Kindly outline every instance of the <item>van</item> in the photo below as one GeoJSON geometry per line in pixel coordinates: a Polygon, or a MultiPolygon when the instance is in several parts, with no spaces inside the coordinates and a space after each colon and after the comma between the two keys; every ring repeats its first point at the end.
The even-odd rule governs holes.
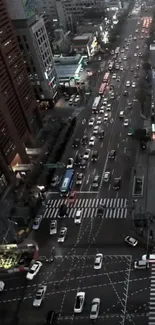
{"type": "Polygon", "coordinates": [[[136,260],[134,263],[134,269],[148,269],[149,267],[149,263],[147,261],[141,260],[136,260]]]}

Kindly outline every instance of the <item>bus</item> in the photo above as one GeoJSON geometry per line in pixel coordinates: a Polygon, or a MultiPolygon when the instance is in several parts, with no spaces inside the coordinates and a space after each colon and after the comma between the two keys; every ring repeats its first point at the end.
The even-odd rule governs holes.
{"type": "Polygon", "coordinates": [[[110,73],[108,72],[106,72],[103,78],[103,82],[107,83],[109,79],[110,73]]]}
{"type": "Polygon", "coordinates": [[[106,89],[107,85],[106,83],[102,83],[99,89],[99,95],[103,95],[106,89]]]}
{"type": "Polygon", "coordinates": [[[92,113],[98,113],[98,109],[99,103],[101,99],[101,96],[97,96],[99,97],[96,97],[93,103],[92,109],[92,113]]]}
{"type": "Polygon", "coordinates": [[[115,50],[115,54],[119,54],[120,48],[121,47],[117,47],[115,50]]]}
{"type": "Polygon", "coordinates": [[[61,183],[60,191],[62,196],[68,196],[68,195],[71,190],[73,183],[73,182],[75,171],[74,169],[67,169],[63,178],[62,185],[61,183]]]}

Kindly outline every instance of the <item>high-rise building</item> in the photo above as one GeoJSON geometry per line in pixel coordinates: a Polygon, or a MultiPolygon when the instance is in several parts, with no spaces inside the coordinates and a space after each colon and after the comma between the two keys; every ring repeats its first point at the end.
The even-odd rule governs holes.
{"type": "Polygon", "coordinates": [[[56,0],[37,0],[36,5],[37,10],[40,14],[41,13],[48,15],[51,20],[52,21],[56,20],[58,18],[57,13],[56,4],[56,0]]]}
{"type": "Polygon", "coordinates": [[[22,52],[29,76],[35,92],[37,99],[52,106],[55,101],[56,101],[58,93],[58,81],[54,62],[52,52],[47,33],[43,17],[36,15],[36,9],[33,1],[24,2],[20,0],[7,0],[9,13],[16,33],[20,48],[22,52]]]}
{"type": "Polygon", "coordinates": [[[8,184],[12,182],[13,174],[11,166],[16,163],[27,163],[29,160],[25,150],[25,146],[32,145],[35,141],[35,136],[39,129],[41,122],[39,113],[34,93],[31,87],[26,69],[19,48],[11,21],[9,17],[5,0],[0,0],[0,195],[8,184]]]}

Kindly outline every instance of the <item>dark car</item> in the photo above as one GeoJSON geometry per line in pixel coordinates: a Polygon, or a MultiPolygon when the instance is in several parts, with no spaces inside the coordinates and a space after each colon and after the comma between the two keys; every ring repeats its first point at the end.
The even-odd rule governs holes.
{"type": "Polygon", "coordinates": [[[93,151],[92,154],[91,161],[94,162],[98,160],[98,151],[93,151]]]}
{"type": "Polygon", "coordinates": [[[111,159],[115,159],[116,153],[116,151],[115,150],[111,150],[109,153],[109,157],[107,158],[111,159]]]}
{"type": "Polygon", "coordinates": [[[140,148],[141,150],[145,150],[146,148],[146,143],[144,141],[140,141],[140,148]]]}
{"type": "Polygon", "coordinates": [[[81,161],[82,157],[82,155],[78,153],[77,153],[75,157],[74,164],[75,165],[79,165],[81,161]]]}
{"type": "Polygon", "coordinates": [[[105,131],[104,130],[100,130],[99,133],[99,139],[103,139],[105,134],[105,131]]]}
{"type": "Polygon", "coordinates": [[[123,94],[124,96],[128,96],[128,91],[126,90],[124,90],[123,94]]]}
{"type": "Polygon", "coordinates": [[[88,136],[86,135],[85,134],[81,140],[81,144],[83,145],[86,145],[88,142],[88,136]]]}
{"type": "Polygon", "coordinates": [[[67,208],[66,204],[63,203],[63,205],[62,203],[59,209],[59,217],[63,217],[66,216],[67,212],[67,208]]]}
{"type": "Polygon", "coordinates": [[[80,142],[80,141],[77,137],[73,142],[72,146],[73,148],[77,148],[79,146],[80,142]]]}
{"type": "Polygon", "coordinates": [[[137,78],[138,76],[138,74],[136,73],[134,73],[134,78],[137,78]]]}
{"type": "Polygon", "coordinates": [[[86,160],[84,159],[82,159],[80,163],[80,167],[81,169],[84,168],[82,169],[86,168],[86,160]]]}
{"type": "Polygon", "coordinates": [[[100,216],[101,216],[105,213],[106,209],[106,208],[104,204],[100,204],[97,211],[97,215],[100,216]]]}
{"type": "Polygon", "coordinates": [[[131,67],[130,70],[132,73],[134,71],[134,67],[131,67]]]}
{"type": "Polygon", "coordinates": [[[55,175],[52,179],[51,183],[51,187],[55,187],[58,183],[59,179],[58,175],[55,175]]]}
{"type": "Polygon", "coordinates": [[[56,312],[51,310],[51,311],[48,312],[46,320],[44,324],[47,325],[55,325],[56,324],[56,320],[58,315],[56,312]]]}
{"type": "Polygon", "coordinates": [[[121,186],[121,177],[116,178],[114,179],[113,188],[115,190],[119,190],[121,186]]]}
{"type": "Polygon", "coordinates": [[[130,102],[128,102],[127,109],[131,109],[132,107],[132,103],[130,102]]]}

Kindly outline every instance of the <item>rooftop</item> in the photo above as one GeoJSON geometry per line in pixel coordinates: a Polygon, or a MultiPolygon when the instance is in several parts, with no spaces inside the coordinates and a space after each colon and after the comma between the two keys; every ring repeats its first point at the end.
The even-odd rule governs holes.
{"type": "Polygon", "coordinates": [[[85,34],[78,35],[73,38],[73,41],[78,40],[87,40],[91,35],[92,37],[92,33],[83,33],[85,34]]]}
{"type": "Polygon", "coordinates": [[[56,69],[57,75],[59,79],[68,79],[72,78],[75,74],[76,71],[78,67],[78,64],[74,64],[76,65],[56,65],[56,69]]]}

